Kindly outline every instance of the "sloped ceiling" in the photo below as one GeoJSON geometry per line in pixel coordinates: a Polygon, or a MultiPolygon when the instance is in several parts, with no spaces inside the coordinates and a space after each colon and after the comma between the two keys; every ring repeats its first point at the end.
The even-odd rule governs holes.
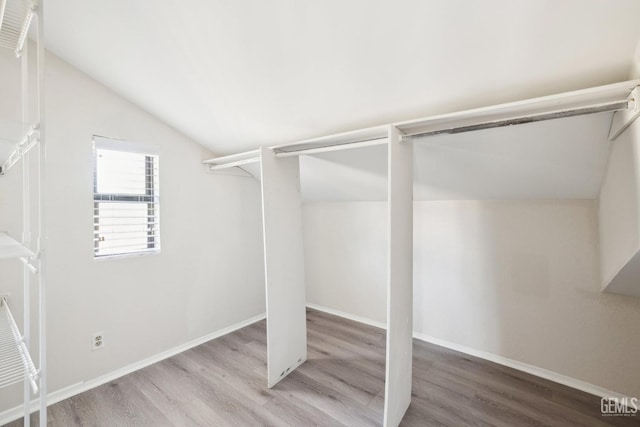
{"type": "Polygon", "coordinates": [[[136,1],[58,0],[46,3],[47,46],[51,51],[216,153],[226,154],[369,126],[594,86],[626,79],[640,31],[640,2],[636,0],[396,0],[392,1],[344,0],[174,0],[136,1]]]}

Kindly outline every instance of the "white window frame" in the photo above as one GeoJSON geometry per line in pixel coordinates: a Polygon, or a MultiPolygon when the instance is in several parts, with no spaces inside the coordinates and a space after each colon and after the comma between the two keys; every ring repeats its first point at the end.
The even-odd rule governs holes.
{"type": "MultiPolygon", "coordinates": [[[[136,143],[118,139],[93,135],[93,215],[94,219],[93,226],[94,254],[93,258],[97,261],[159,254],[161,250],[160,235],[159,149],[156,145],[136,143]],[[155,224],[149,230],[148,236],[153,236],[153,246],[149,246],[147,250],[104,254],[98,254],[98,239],[100,238],[98,221],[99,217],[98,203],[106,202],[119,203],[135,203],[146,202],[149,206],[147,219],[155,224]],[[148,158],[152,158],[152,166],[158,169],[157,175],[145,195],[97,193],[97,156],[98,150],[105,150],[129,153],[143,154],[148,158]]],[[[148,237],[150,245],[150,237],[148,237]]]]}

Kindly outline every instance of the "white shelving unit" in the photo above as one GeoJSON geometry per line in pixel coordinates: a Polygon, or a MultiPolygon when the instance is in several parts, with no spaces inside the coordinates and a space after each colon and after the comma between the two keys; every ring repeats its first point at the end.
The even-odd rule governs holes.
{"type": "Polygon", "coordinates": [[[43,427],[47,425],[46,344],[45,225],[45,161],[46,154],[44,140],[44,85],[43,0],[0,0],[0,48],[10,49],[21,62],[22,120],[0,120],[0,175],[8,174],[13,166],[22,161],[22,232],[20,241],[5,232],[0,232],[0,260],[14,260],[23,264],[22,284],[23,290],[23,311],[22,332],[10,309],[11,300],[3,287],[10,285],[0,280],[0,389],[23,382],[23,398],[24,426],[31,425],[30,416],[37,399],[40,414],[39,425],[43,427]],[[32,287],[37,291],[38,321],[38,358],[31,353],[31,308],[33,304],[32,287]],[[30,82],[28,46],[28,36],[36,43],[36,80],[30,82]],[[36,239],[32,238],[32,211],[36,212],[37,222],[36,239]],[[30,117],[29,101],[35,99],[36,105],[34,117],[30,117]],[[37,188],[37,206],[32,210],[32,193],[37,188]],[[32,182],[32,164],[36,166],[37,182],[32,182]],[[32,158],[32,150],[38,152],[32,158]]]}
{"type": "Polygon", "coordinates": [[[3,362],[0,366],[0,387],[3,387],[27,380],[30,384],[34,393],[37,393],[39,389],[37,383],[39,376],[27,347],[8,305],[7,297],[0,297],[0,360],[3,362]]]}

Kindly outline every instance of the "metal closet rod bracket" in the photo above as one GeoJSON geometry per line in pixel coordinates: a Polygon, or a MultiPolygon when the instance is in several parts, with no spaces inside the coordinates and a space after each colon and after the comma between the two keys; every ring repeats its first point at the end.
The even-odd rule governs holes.
{"type": "Polygon", "coordinates": [[[627,99],[628,105],[627,110],[616,111],[612,118],[609,136],[609,141],[613,141],[625,131],[640,115],[640,86],[636,86],[631,92],[627,99]]]}

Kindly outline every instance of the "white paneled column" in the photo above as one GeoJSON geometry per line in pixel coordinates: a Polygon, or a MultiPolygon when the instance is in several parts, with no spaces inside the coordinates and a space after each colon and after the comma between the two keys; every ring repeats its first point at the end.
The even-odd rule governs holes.
{"type": "Polygon", "coordinates": [[[413,279],[413,147],[411,142],[403,142],[401,132],[393,126],[389,126],[388,159],[388,263],[387,316],[386,371],[384,417],[384,427],[394,427],[399,425],[411,401],[412,373],[413,279]]]}
{"type": "Polygon", "coordinates": [[[307,351],[304,260],[303,251],[303,235],[299,172],[299,157],[277,159],[272,149],[263,148],[260,153],[261,161],[262,196],[266,290],[268,377],[268,387],[272,387],[307,359],[307,351]]]}

